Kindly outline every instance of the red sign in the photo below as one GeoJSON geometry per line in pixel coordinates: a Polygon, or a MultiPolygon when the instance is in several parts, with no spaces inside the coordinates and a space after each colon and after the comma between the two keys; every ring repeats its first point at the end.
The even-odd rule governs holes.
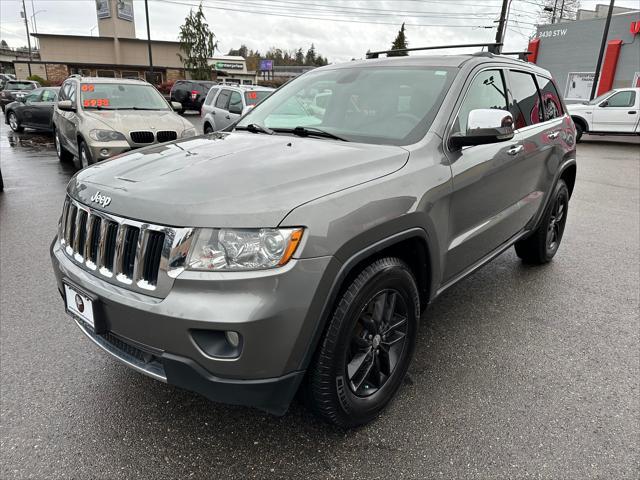
{"type": "Polygon", "coordinates": [[[102,99],[85,99],[83,102],[83,106],[86,107],[104,107],[109,106],[109,99],[104,98],[102,99]]]}
{"type": "Polygon", "coordinates": [[[635,35],[640,33],[640,21],[634,21],[636,22],[632,22],[630,27],[630,31],[632,35],[635,35]]]}

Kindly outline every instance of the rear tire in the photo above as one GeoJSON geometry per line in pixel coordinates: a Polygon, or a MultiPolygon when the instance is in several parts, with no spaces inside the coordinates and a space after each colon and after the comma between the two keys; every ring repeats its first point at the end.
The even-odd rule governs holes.
{"type": "Polygon", "coordinates": [[[538,265],[550,262],[557,252],[561,242],[566,222],[568,211],[569,192],[564,180],[560,179],[557,183],[547,209],[539,226],[529,237],[515,243],[515,249],[518,256],[522,259],[524,263],[538,265]]]}
{"type": "Polygon", "coordinates": [[[577,122],[576,124],[575,122],[576,134],[576,143],[580,142],[582,138],[584,131],[583,127],[582,127],[581,123],[577,122]]]}
{"type": "Polygon", "coordinates": [[[67,150],[63,147],[60,141],[59,133],[58,133],[57,129],[54,129],[54,143],[55,149],[60,162],[67,162],[73,160],[73,155],[67,150]]]}
{"type": "Polygon", "coordinates": [[[411,360],[414,348],[420,309],[418,290],[415,279],[407,265],[399,258],[387,257],[375,261],[364,269],[350,284],[340,298],[308,372],[305,396],[310,409],[327,421],[345,428],[355,427],[372,421],[388,405],[401,385],[411,360]]]}

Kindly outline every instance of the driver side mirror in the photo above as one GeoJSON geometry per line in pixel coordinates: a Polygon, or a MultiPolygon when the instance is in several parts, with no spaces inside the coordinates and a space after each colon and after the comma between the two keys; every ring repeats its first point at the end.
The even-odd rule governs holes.
{"type": "Polygon", "coordinates": [[[450,142],[452,146],[457,147],[470,146],[502,142],[514,138],[514,122],[512,114],[506,110],[496,109],[476,109],[471,111],[468,115],[466,133],[459,132],[454,134],[450,137],[450,142]]]}
{"type": "Polygon", "coordinates": [[[70,112],[75,111],[75,108],[72,101],[70,100],[60,100],[57,105],[60,110],[64,111],[68,111],[70,112]]]}
{"type": "Polygon", "coordinates": [[[600,106],[601,107],[607,107],[609,106],[609,102],[607,101],[605,101],[601,103],[600,106]]]}

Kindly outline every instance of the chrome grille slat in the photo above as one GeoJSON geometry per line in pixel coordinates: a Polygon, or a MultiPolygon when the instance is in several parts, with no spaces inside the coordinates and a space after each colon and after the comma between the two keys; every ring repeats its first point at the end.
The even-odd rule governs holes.
{"type": "Polygon", "coordinates": [[[100,210],[95,210],[67,197],[64,206],[60,222],[59,241],[66,256],[90,273],[105,281],[131,290],[161,298],[167,294],[174,280],[184,269],[184,252],[189,250],[194,230],[190,228],[176,228],[144,223],[112,215],[100,210]]]}

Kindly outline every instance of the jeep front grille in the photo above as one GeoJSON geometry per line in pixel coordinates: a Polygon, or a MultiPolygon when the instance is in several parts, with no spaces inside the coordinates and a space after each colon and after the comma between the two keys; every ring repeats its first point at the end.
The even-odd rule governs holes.
{"type": "Polygon", "coordinates": [[[59,240],[65,254],[83,269],[108,282],[139,292],[162,297],[167,294],[175,277],[183,270],[193,231],[189,228],[176,228],[140,222],[112,215],[86,206],[67,197],[60,222],[59,240]]]}
{"type": "Polygon", "coordinates": [[[172,141],[177,139],[177,132],[175,131],[158,131],[156,134],[157,141],[161,143],[163,142],[172,141]]]}
{"type": "Polygon", "coordinates": [[[131,139],[134,143],[143,144],[153,143],[155,139],[153,132],[149,131],[131,131],[130,134],[131,139]]]}

